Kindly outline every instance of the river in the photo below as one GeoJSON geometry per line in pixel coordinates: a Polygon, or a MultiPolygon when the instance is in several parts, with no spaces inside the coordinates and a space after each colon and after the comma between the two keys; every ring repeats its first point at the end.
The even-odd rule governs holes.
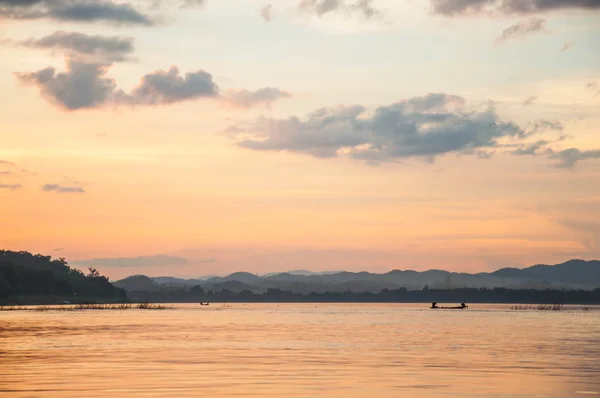
{"type": "Polygon", "coordinates": [[[239,396],[268,397],[571,397],[600,396],[600,308],[592,307],[586,312],[579,305],[562,311],[515,311],[504,305],[470,304],[468,310],[448,311],[427,309],[428,304],[213,304],[209,306],[181,305],[165,310],[141,310],[60,312],[0,311],[0,396],[19,398],[30,397],[197,397],[239,396]]]}

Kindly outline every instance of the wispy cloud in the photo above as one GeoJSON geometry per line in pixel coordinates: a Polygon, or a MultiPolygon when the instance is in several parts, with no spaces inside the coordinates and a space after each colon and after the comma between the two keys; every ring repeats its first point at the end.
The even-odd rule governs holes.
{"type": "Polygon", "coordinates": [[[577,148],[571,148],[563,150],[557,152],[550,150],[550,157],[559,161],[559,163],[555,166],[562,168],[571,168],[578,164],[581,161],[595,159],[600,159],[600,150],[581,150],[577,148]]]}
{"type": "Polygon", "coordinates": [[[268,4],[266,5],[260,9],[260,14],[264,21],[267,22],[271,22],[273,19],[273,8],[272,4],[268,4]]]}
{"type": "Polygon", "coordinates": [[[71,55],[77,55],[86,59],[91,57],[101,61],[114,62],[125,61],[129,59],[129,55],[134,51],[134,39],[130,37],[91,35],[75,32],[57,31],[52,34],[41,38],[32,38],[19,42],[22,46],[45,49],[62,50],[71,55]]]}
{"type": "Polygon", "coordinates": [[[567,9],[578,9],[592,11],[600,10],[600,1],[596,0],[430,0],[433,13],[448,16],[483,14],[529,14],[546,12],[567,9]]]}
{"type": "Polygon", "coordinates": [[[523,105],[525,106],[529,106],[533,104],[538,98],[537,96],[530,96],[532,97],[528,97],[525,101],[524,99],[523,105]]]}
{"type": "Polygon", "coordinates": [[[83,188],[79,187],[69,186],[64,186],[57,184],[47,184],[42,187],[42,191],[48,192],[69,193],[84,193],[86,192],[83,188]]]}
{"type": "Polygon", "coordinates": [[[131,267],[154,266],[184,265],[189,263],[188,259],[176,256],[160,255],[154,256],[123,257],[109,258],[99,258],[76,261],[72,264],[79,266],[87,266],[98,267],[102,266],[107,267],[131,267]]]}
{"type": "Polygon", "coordinates": [[[292,96],[287,92],[276,88],[266,87],[256,90],[234,90],[227,94],[226,99],[227,101],[236,106],[247,108],[262,104],[270,104],[275,101],[292,96]]]}
{"type": "Polygon", "coordinates": [[[373,0],[359,0],[355,2],[349,2],[345,0],[302,0],[299,4],[298,8],[302,12],[316,15],[320,17],[331,13],[340,12],[348,14],[357,13],[363,16],[364,18],[369,19],[379,16],[381,13],[373,4],[373,0]]]}
{"type": "Polygon", "coordinates": [[[2,160],[0,160],[0,166],[4,166],[13,168],[18,166],[14,163],[10,161],[2,160]]]}
{"type": "Polygon", "coordinates": [[[595,95],[600,95],[600,86],[595,82],[591,82],[587,84],[586,83],[586,88],[587,88],[594,91],[597,94],[595,95]]]}
{"type": "Polygon", "coordinates": [[[574,45],[574,43],[570,42],[566,43],[565,43],[561,49],[560,52],[564,52],[568,51],[572,49],[574,45]]]}
{"type": "Polygon", "coordinates": [[[23,187],[21,184],[0,184],[0,189],[9,190],[14,191],[23,187]]]}
{"type": "Polygon", "coordinates": [[[508,40],[518,39],[522,39],[529,35],[539,32],[545,31],[546,20],[541,18],[532,18],[517,23],[507,28],[503,31],[501,36],[496,39],[496,43],[499,44],[506,42],[508,40]]]}

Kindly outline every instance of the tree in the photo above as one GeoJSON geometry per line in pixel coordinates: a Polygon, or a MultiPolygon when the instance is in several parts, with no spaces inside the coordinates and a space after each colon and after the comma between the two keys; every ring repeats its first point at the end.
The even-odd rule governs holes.
{"type": "Polygon", "coordinates": [[[203,288],[199,285],[194,285],[190,290],[190,295],[197,297],[203,297],[205,294],[203,288]]]}
{"type": "Polygon", "coordinates": [[[88,268],[89,272],[87,276],[89,278],[96,278],[100,277],[100,273],[95,268],[91,267],[88,268]]]}

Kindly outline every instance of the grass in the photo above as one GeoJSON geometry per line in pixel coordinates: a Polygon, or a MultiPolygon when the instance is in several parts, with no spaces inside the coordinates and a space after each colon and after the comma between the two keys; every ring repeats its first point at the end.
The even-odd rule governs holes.
{"type": "Polygon", "coordinates": [[[35,311],[39,312],[60,311],[72,311],[95,310],[126,310],[130,309],[147,310],[159,310],[172,309],[176,307],[156,304],[144,303],[134,304],[121,303],[117,304],[73,304],[53,306],[33,306],[29,307],[17,306],[0,306],[0,311],[35,311]]]}

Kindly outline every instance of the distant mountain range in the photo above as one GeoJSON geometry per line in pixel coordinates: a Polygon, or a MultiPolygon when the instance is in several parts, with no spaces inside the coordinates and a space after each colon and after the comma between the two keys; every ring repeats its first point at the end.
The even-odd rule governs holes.
{"type": "Polygon", "coordinates": [[[157,291],[166,289],[181,288],[188,289],[198,284],[205,290],[221,291],[225,289],[235,292],[247,290],[260,294],[268,289],[280,289],[299,293],[347,291],[360,292],[379,292],[384,289],[397,289],[402,287],[411,290],[418,290],[428,287],[434,289],[449,289],[466,287],[485,288],[503,287],[517,289],[537,289],[560,288],[594,289],[600,287],[600,261],[571,260],[564,263],[555,265],[535,265],[524,269],[512,268],[505,268],[489,273],[479,273],[475,274],[451,272],[440,270],[431,270],[422,272],[394,270],[383,274],[364,272],[348,272],[344,271],[314,272],[302,270],[262,275],[257,275],[246,272],[237,272],[224,277],[211,276],[194,279],[185,279],[170,277],[149,277],[142,275],[130,276],[113,284],[128,291],[157,291]]]}

